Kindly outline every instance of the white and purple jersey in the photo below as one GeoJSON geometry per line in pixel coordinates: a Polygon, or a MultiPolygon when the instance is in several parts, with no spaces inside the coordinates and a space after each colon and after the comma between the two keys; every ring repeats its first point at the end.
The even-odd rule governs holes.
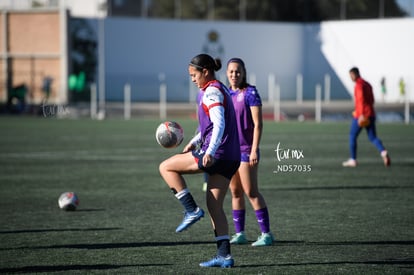
{"type": "Polygon", "coordinates": [[[262,102],[259,94],[255,86],[249,85],[244,89],[235,91],[230,89],[230,92],[232,99],[236,115],[237,124],[239,140],[242,154],[250,154],[253,142],[254,124],[250,107],[255,106],[262,106],[262,102]]]}
{"type": "Polygon", "coordinates": [[[211,154],[215,159],[240,161],[240,146],[237,131],[237,127],[235,114],[230,94],[226,86],[216,80],[214,80],[207,83],[199,92],[197,101],[198,107],[199,133],[192,139],[192,143],[201,142],[200,149],[202,153],[211,154]]]}

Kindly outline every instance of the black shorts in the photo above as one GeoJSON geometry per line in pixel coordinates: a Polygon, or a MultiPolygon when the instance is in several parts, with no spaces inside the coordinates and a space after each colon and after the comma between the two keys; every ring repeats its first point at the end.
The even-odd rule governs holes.
{"type": "Polygon", "coordinates": [[[201,154],[199,152],[193,151],[193,155],[197,163],[199,168],[210,175],[218,174],[221,175],[230,180],[232,177],[237,171],[240,165],[240,161],[216,159],[213,165],[209,167],[204,167],[202,163],[202,161],[204,154],[205,153],[201,154]]]}

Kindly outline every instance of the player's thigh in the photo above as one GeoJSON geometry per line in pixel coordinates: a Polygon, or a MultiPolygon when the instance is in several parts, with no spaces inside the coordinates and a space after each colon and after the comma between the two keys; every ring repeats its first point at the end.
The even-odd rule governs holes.
{"type": "Polygon", "coordinates": [[[165,160],[160,164],[160,171],[172,171],[182,173],[194,173],[201,172],[201,171],[198,167],[198,165],[193,156],[191,152],[187,152],[187,153],[176,154],[165,160]]]}
{"type": "Polygon", "coordinates": [[[247,162],[241,162],[240,165],[239,170],[240,180],[244,190],[248,195],[252,190],[257,193],[257,173],[258,165],[252,166],[247,162]]]}
{"type": "Polygon", "coordinates": [[[353,118],[351,123],[350,130],[350,138],[354,139],[358,137],[362,129],[358,124],[358,120],[354,118],[353,118]]]}
{"type": "Polygon", "coordinates": [[[376,131],[376,127],[375,122],[371,122],[371,123],[366,129],[369,140],[371,140],[371,141],[376,139],[377,137],[376,131]]]}
{"type": "Polygon", "coordinates": [[[219,174],[214,174],[209,176],[207,189],[207,204],[214,204],[217,202],[222,203],[224,199],[227,192],[229,186],[230,180],[223,176],[219,174]]]}

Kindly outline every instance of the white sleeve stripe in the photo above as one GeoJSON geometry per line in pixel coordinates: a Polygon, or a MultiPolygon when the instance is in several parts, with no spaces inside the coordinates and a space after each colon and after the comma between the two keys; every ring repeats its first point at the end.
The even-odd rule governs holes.
{"type": "Polygon", "coordinates": [[[213,124],[213,128],[211,137],[209,145],[206,151],[206,154],[214,155],[219,146],[220,146],[225,127],[224,112],[224,107],[222,106],[217,106],[217,108],[214,108],[210,109],[210,120],[211,120],[213,124]]]}
{"type": "Polygon", "coordinates": [[[225,127],[225,121],[224,117],[225,109],[223,105],[224,100],[224,96],[222,92],[218,88],[209,86],[206,90],[203,97],[202,101],[203,105],[207,107],[210,120],[213,124],[213,128],[210,142],[205,154],[214,155],[219,146],[220,146],[224,131],[225,127]]]}

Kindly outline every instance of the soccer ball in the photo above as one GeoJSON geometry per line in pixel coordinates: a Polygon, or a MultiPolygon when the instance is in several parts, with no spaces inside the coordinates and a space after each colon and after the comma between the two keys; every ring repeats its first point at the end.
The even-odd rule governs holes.
{"type": "Polygon", "coordinates": [[[58,204],[60,209],[68,211],[72,211],[76,210],[76,209],[79,204],[79,199],[75,192],[66,192],[61,194],[58,200],[58,204]]]}
{"type": "Polygon", "coordinates": [[[160,145],[165,148],[173,148],[179,146],[183,140],[184,136],[184,132],[182,127],[176,122],[172,121],[166,121],[162,123],[161,123],[156,130],[156,132],[155,136],[158,143],[160,145]]]}
{"type": "Polygon", "coordinates": [[[367,118],[362,119],[364,120],[358,121],[359,127],[364,128],[368,126],[369,126],[370,122],[370,120],[371,119],[367,118]]]}

